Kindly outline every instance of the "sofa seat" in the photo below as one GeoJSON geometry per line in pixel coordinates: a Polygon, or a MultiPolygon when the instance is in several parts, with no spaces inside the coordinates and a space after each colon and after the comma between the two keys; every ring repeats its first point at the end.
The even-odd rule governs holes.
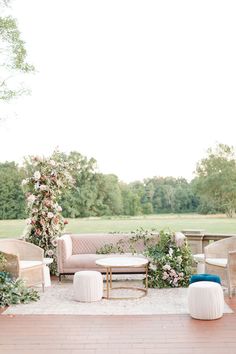
{"type": "MultiPolygon", "coordinates": [[[[96,264],[96,260],[104,258],[133,256],[134,258],[134,255],[128,253],[126,254],[121,254],[123,255],[115,254],[82,254],[72,255],[68,258],[66,262],[65,271],[69,273],[73,273],[79,270],[96,270],[101,272],[105,272],[105,268],[101,267],[100,267],[96,264]]],[[[133,273],[138,272],[145,272],[145,268],[141,267],[137,268],[132,267],[128,269],[128,271],[133,273]]],[[[117,271],[122,273],[127,272],[127,268],[118,268],[117,271]]],[[[142,257],[146,258],[142,255],[137,256],[142,257]]],[[[113,271],[114,273],[114,268],[113,271]]]]}
{"type": "Polygon", "coordinates": [[[225,268],[227,267],[227,258],[208,258],[204,261],[207,263],[211,265],[212,265],[225,268]]]}

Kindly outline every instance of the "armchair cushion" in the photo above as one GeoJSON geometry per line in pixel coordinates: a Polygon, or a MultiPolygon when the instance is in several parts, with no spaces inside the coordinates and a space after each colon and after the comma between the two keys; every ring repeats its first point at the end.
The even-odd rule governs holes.
{"type": "Polygon", "coordinates": [[[222,267],[227,267],[227,259],[225,258],[207,258],[205,261],[206,263],[217,266],[222,267]]]}
{"type": "Polygon", "coordinates": [[[25,269],[30,268],[41,265],[43,263],[39,261],[19,261],[20,269],[25,269]]]}

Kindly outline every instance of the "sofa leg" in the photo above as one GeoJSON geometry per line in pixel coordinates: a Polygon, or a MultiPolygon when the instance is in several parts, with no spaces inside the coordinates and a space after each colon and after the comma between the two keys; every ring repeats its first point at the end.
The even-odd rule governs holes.
{"type": "Polygon", "coordinates": [[[59,282],[61,282],[61,273],[59,273],[59,282]]]}

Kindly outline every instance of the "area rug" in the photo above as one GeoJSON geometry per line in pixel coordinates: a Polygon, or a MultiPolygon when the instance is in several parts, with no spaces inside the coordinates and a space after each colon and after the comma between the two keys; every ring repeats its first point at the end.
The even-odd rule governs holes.
{"type": "MultiPolygon", "coordinates": [[[[119,300],[111,300],[103,299],[99,302],[87,303],[78,302],[74,300],[73,285],[71,281],[63,281],[60,283],[54,281],[51,287],[45,289],[45,293],[40,293],[40,301],[27,304],[22,304],[9,307],[2,315],[17,314],[32,314],[79,315],[143,315],[166,314],[188,314],[187,303],[187,288],[165,289],[148,289],[148,295],[139,299],[119,300]]],[[[140,295],[140,292],[131,290],[121,289],[123,290],[113,290],[112,295],[117,297],[136,296],[140,295]]],[[[114,282],[114,286],[140,286],[142,282],[130,281],[120,281],[114,282]]],[[[229,306],[225,303],[224,313],[233,313],[229,306]]]]}

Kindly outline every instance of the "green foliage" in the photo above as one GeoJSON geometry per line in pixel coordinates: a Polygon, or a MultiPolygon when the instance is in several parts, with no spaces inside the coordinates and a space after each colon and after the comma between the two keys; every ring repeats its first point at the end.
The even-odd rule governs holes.
{"type": "MultiPolygon", "coordinates": [[[[143,250],[147,247],[156,242],[156,239],[158,234],[157,230],[144,230],[143,228],[139,228],[135,231],[131,231],[130,234],[131,236],[128,241],[125,241],[125,240],[121,238],[118,242],[107,244],[106,244],[97,250],[96,251],[97,254],[110,254],[114,253],[123,254],[128,252],[129,253],[136,254],[140,253],[140,249],[143,250]]],[[[117,235],[117,232],[113,233],[117,235]]]]}
{"type": "Polygon", "coordinates": [[[189,284],[189,279],[191,275],[192,271],[192,261],[193,263],[191,251],[185,239],[182,245],[178,245],[178,243],[173,232],[163,230],[160,231],[159,242],[147,248],[144,253],[150,261],[148,279],[149,286],[154,288],[183,287],[187,287],[189,284]]]}
{"type": "Polygon", "coordinates": [[[92,158],[88,159],[84,156],[77,152],[71,152],[65,159],[72,162],[74,167],[71,171],[71,174],[74,180],[74,184],[73,188],[66,190],[62,197],[61,203],[63,210],[63,215],[66,217],[84,217],[89,216],[96,215],[95,209],[95,205],[97,196],[97,189],[95,172],[96,164],[96,160],[92,158]]]}
{"type": "Polygon", "coordinates": [[[21,181],[23,177],[23,171],[13,162],[7,162],[5,163],[0,163],[0,219],[21,219],[26,217],[25,208],[26,205],[24,195],[21,188],[21,181]]]}
{"type": "MultiPolygon", "coordinates": [[[[27,53],[26,54],[25,44],[22,40],[18,29],[16,20],[10,16],[5,16],[7,17],[0,16],[0,41],[1,45],[0,50],[0,101],[8,101],[15,97],[19,96],[28,92],[29,91],[20,86],[20,84],[16,84],[16,79],[12,83],[12,77],[15,78],[17,73],[25,74],[34,71],[34,67],[27,63],[26,59],[27,53]]],[[[0,3],[0,9],[7,5],[7,1],[0,3]]]]}
{"type": "Polygon", "coordinates": [[[192,265],[193,261],[190,248],[187,243],[186,239],[178,239],[178,233],[176,234],[170,231],[162,230],[158,235],[156,230],[149,231],[142,228],[132,232],[133,236],[129,239],[128,244],[121,239],[116,243],[107,244],[97,250],[96,254],[105,254],[118,253],[122,254],[126,252],[131,252],[132,254],[136,254],[140,253],[140,241],[142,244],[143,253],[149,260],[148,284],[150,288],[186,287],[189,285],[189,281],[192,271],[192,265]]]}
{"type": "Polygon", "coordinates": [[[195,181],[195,186],[196,190],[203,200],[206,200],[213,205],[219,210],[223,210],[228,216],[232,216],[236,208],[236,160],[234,148],[223,144],[219,144],[213,149],[209,149],[208,152],[207,157],[201,160],[197,165],[196,172],[198,177],[195,181]]]}
{"type": "Polygon", "coordinates": [[[5,272],[0,272],[0,307],[4,307],[13,304],[28,303],[32,301],[36,301],[40,298],[38,292],[33,289],[27,288],[23,280],[19,279],[14,280],[9,273],[5,272]]]}
{"type": "Polygon", "coordinates": [[[4,271],[5,269],[6,264],[7,262],[5,257],[3,253],[1,251],[0,254],[0,270],[4,271]]]}
{"type": "Polygon", "coordinates": [[[36,301],[40,298],[38,292],[33,289],[26,288],[24,281],[20,279],[13,279],[10,273],[4,271],[5,266],[6,264],[6,260],[2,252],[0,252],[0,269],[4,270],[0,272],[0,307],[10,306],[11,304],[28,303],[32,301],[36,301]]]}

